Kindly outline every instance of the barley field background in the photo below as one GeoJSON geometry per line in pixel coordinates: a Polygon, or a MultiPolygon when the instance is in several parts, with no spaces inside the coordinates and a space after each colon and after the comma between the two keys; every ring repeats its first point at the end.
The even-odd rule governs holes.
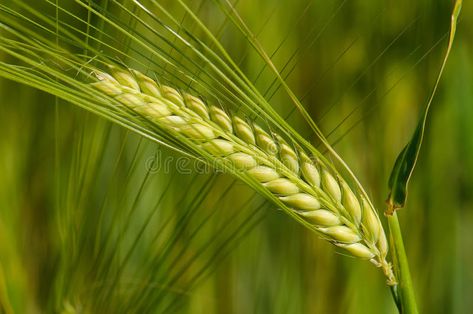
{"type": "MultiPolygon", "coordinates": [[[[381,272],[366,262],[350,257],[286,215],[246,185],[223,171],[212,169],[179,152],[73,104],[64,99],[8,79],[9,72],[0,67],[0,313],[367,313],[398,313],[381,272]]],[[[241,18],[334,148],[356,174],[377,209],[383,223],[388,178],[397,155],[409,139],[433,89],[447,45],[452,1],[294,0],[183,1],[219,41],[237,65],[274,108],[302,136],[317,145],[317,140],[284,92],[275,75],[234,21],[241,18]]],[[[431,109],[422,150],[410,184],[407,205],[399,215],[420,313],[471,313],[473,307],[473,4],[464,2],[455,42],[431,109]]],[[[180,0],[118,1],[111,0],[23,1],[8,0],[0,2],[0,64],[14,64],[36,72],[11,52],[10,29],[18,29],[34,41],[36,35],[51,39],[49,50],[68,49],[87,64],[95,61],[94,49],[127,65],[155,73],[164,82],[182,89],[186,83],[179,80],[179,71],[164,64],[149,51],[140,50],[127,34],[103,21],[108,17],[139,41],[151,42],[202,84],[197,95],[218,87],[208,68],[198,63],[195,53],[179,42],[179,38],[205,38],[204,30],[182,9],[180,0]],[[72,32],[84,40],[86,49],[32,24],[45,16],[55,22],[48,27],[72,32]],[[158,20],[150,19],[145,10],[155,12],[158,20]],[[173,25],[175,32],[165,33],[167,25],[173,25]],[[141,22],[157,27],[147,30],[141,22]]],[[[38,58],[40,64],[76,77],[65,62],[16,46],[15,51],[38,58]]],[[[224,99],[208,98],[209,102],[224,103],[224,99]]]]}

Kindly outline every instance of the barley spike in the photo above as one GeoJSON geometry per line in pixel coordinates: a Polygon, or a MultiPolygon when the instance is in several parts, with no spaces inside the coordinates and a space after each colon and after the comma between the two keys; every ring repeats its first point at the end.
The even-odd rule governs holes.
{"type": "Polygon", "coordinates": [[[382,269],[386,276],[388,284],[393,285],[396,281],[390,263],[386,261],[387,247],[387,240],[379,218],[374,208],[359,191],[351,188],[343,178],[324,162],[306,152],[290,141],[286,141],[276,133],[267,131],[255,123],[247,123],[243,117],[233,116],[220,108],[208,105],[199,98],[168,86],[160,85],[149,77],[137,71],[110,67],[110,73],[96,72],[97,81],[91,84],[108,96],[113,98],[143,118],[152,122],[162,129],[183,137],[214,158],[222,159],[249,178],[257,182],[287,207],[326,239],[355,257],[369,260],[382,269]]]}

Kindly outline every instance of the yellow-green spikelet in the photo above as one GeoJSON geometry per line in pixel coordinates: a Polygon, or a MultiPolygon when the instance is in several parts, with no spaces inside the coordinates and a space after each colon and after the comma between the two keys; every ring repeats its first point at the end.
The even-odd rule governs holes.
{"type": "Polygon", "coordinates": [[[314,157],[310,158],[306,152],[287,142],[278,134],[267,132],[259,125],[246,122],[244,118],[230,115],[221,108],[207,105],[199,98],[192,95],[180,92],[172,87],[159,85],[149,77],[135,70],[131,71],[110,67],[110,73],[97,72],[98,81],[91,85],[109,96],[114,98],[144,118],[167,130],[186,138],[211,156],[224,159],[238,170],[242,171],[274,195],[274,200],[279,200],[332,243],[357,257],[370,260],[375,265],[382,268],[388,279],[388,284],[395,284],[395,279],[390,264],[386,260],[387,251],[385,234],[378,216],[371,204],[362,194],[352,190],[342,177],[325,165],[323,161],[314,157]]]}

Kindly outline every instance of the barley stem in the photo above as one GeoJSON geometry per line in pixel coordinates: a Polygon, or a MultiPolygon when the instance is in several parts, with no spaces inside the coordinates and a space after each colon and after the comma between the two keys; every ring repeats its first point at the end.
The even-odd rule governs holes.
{"type": "MultiPolygon", "coordinates": [[[[391,242],[394,267],[398,281],[398,284],[392,288],[398,290],[397,296],[400,300],[395,300],[396,304],[400,304],[400,314],[417,314],[418,312],[417,306],[415,298],[412,280],[410,273],[408,262],[402,237],[400,226],[396,212],[391,215],[387,215],[391,242]]],[[[393,297],[396,299],[396,293],[393,293],[393,297]]]]}

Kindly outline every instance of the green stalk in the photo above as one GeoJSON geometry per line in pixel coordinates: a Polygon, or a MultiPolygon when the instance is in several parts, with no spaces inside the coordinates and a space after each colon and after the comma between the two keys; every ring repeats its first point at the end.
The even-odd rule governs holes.
{"type": "Polygon", "coordinates": [[[425,127],[429,110],[432,103],[449,55],[451,50],[456,31],[457,22],[462,6],[462,0],[456,0],[454,6],[451,16],[450,32],[447,49],[436,81],[432,92],[422,117],[411,140],[404,148],[396,161],[394,168],[389,180],[390,193],[387,201],[388,207],[386,214],[390,231],[390,242],[395,272],[398,280],[398,285],[391,288],[392,295],[401,314],[417,314],[418,312],[408,263],[396,210],[404,207],[407,196],[407,186],[417,161],[423,139],[425,127]]]}
{"type": "MultiPolygon", "coordinates": [[[[387,215],[390,235],[394,267],[398,281],[397,287],[395,287],[399,300],[395,300],[396,304],[400,304],[400,314],[418,314],[418,311],[408,262],[405,250],[400,227],[396,211],[391,215],[387,215]]],[[[393,294],[394,297],[397,294],[393,294]]]]}

